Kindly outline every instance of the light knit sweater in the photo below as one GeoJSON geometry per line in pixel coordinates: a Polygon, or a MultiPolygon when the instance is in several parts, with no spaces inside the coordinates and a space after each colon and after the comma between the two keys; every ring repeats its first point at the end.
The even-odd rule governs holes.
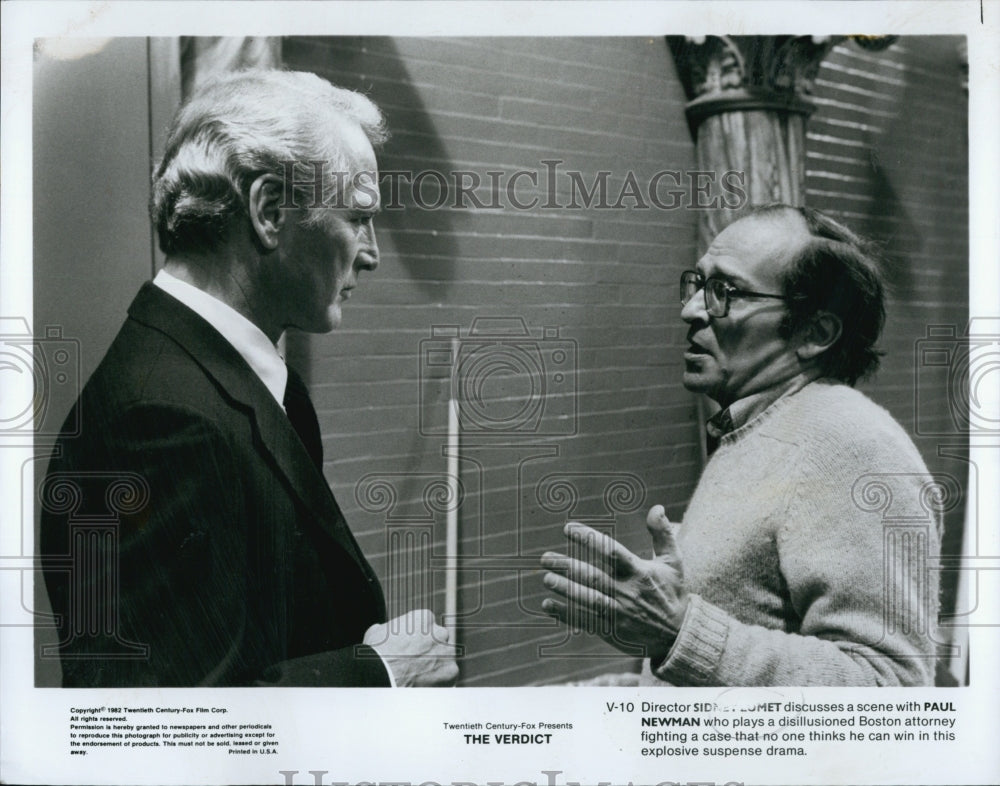
{"type": "Polygon", "coordinates": [[[723,439],[704,471],[677,533],[690,605],[673,646],[661,664],[645,664],[646,683],[681,685],[933,685],[935,647],[931,636],[937,618],[937,572],[926,567],[926,558],[938,554],[941,530],[939,510],[934,508],[932,479],[910,438],[886,411],[846,385],[819,380],[780,400],[723,439]]]}

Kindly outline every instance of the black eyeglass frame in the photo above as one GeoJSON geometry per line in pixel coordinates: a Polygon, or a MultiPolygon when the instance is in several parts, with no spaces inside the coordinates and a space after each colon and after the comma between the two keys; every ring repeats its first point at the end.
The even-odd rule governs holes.
{"type": "MultiPolygon", "coordinates": [[[[752,291],[739,288],[720,278],[711,276],[706,279],[699,272],[692,270],[687,270],[681,273],[680,282],[680,298],[682,306],[686,305],[700,290],[703,294],[706,312],[713,318],[725,318],[729,313],[732,296],[769,298],[787,301],[787,296],[752,291]],[[722,313],[714,313],[709,302],[709,286],[711,282],[715,282],[722,287],[724,295],[721,300],[722,306],[722,313]],[[697,284],[697,289],[689,296],[685,296],[690,283],[697,284]]],[[[713,297],[717,302],[719,299],[717,292],[713,297]]]]}

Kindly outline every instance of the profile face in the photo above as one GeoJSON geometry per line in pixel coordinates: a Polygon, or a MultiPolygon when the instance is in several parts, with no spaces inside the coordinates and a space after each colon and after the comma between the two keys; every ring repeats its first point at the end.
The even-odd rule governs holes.
{"type": "Polygon", "coordinates": [[[342,176],[343,190],[341,197],[330,201],[334,206],[308,209],[304,207],[296,208],[281,233],[285,235],[280,263],[283,267],[282,292],[276,293],[285,303],[285,324],[308,332],[325,333],[338,327],[342,319],[342,308],[359,282],[361,270],[374,271],[379,261],[379,252],[374,229],[374,218],[379,209],[378,174],[374,150],[361,129],[353,124],[338,130],[341,151],[349,166],[342,176]],[[307,216],[318,220],[307,226],[302,223],[307,216]]]}
{"type": "MultiPolygon", "coordinates": [[[[699,290],[683,307],[681,317],[689,326],[687,337],[689,344],[684,354],[683,385],[689,390],[707,395],[723,407],[749,395],[778,385],[796,375],[800,369],[793,340],[780,337],[778,330],[786,311],[786,304],[780,300],[732,296],[727,317],[711,317],[706,311],[703,291],[699,290]]],[[[782,294],[784,275],[796,253],[810,239],[804,221],[795,214],[773,216],[748,217],[735,222],[720,232],[695,268],[704,278],[719,277],[738,288],[763,293],[782,294]]]]}

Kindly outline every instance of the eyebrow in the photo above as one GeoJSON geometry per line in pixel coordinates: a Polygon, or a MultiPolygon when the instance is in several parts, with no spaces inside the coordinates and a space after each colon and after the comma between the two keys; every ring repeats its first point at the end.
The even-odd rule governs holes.
{"type": "MultiPolygon", "coordinates": [[[[739,288],[751,288],[750,283],[739,275],[717,267],[710,275],[706,276],[702,270],[698,270],[696,265],[696,271],[706,279],[711,278],[721,279],[739,288]]],[[[699,266],[702,260],[699,260],[699,266]]]]}

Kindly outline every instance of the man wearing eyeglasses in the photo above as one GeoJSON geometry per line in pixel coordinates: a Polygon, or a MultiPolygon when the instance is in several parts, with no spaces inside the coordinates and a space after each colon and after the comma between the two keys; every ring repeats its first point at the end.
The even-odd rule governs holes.
{"type": "Polygon", "coordinates": [[[545,553],[545,584],[556,595],[542,604],[551,615],[579,626],[592,625],[609,643],[623,649],[642,644],[648,657],[642,676],[649,683],[683,685],[932,685],[935,651],[930,632],[937,615],[937,575],[923,566],[940,545],[940,514],[927,524],[926,498],[933,481],[911,440],[887,412],[852,387],[877,367],[879,353],[873,348],[884,322],[883,288],[876,264],[860,237],[816,211],[776,205],[758,209],[720,232],[695,269],[680,276],[681,317],[689,326],[684,358],[683,386],[716,401],[721,408],[707,423],[708,462],[676,532],[659,504],[650,510],[646,523],[653,542],[653,559],[642,559],[609,537],[573,521],[565,527],[574,557],[545,553]],[[902,537],[886,528],[875,492],[889,495],[899,515],[912,514],[913,526],[902,537]]]}

